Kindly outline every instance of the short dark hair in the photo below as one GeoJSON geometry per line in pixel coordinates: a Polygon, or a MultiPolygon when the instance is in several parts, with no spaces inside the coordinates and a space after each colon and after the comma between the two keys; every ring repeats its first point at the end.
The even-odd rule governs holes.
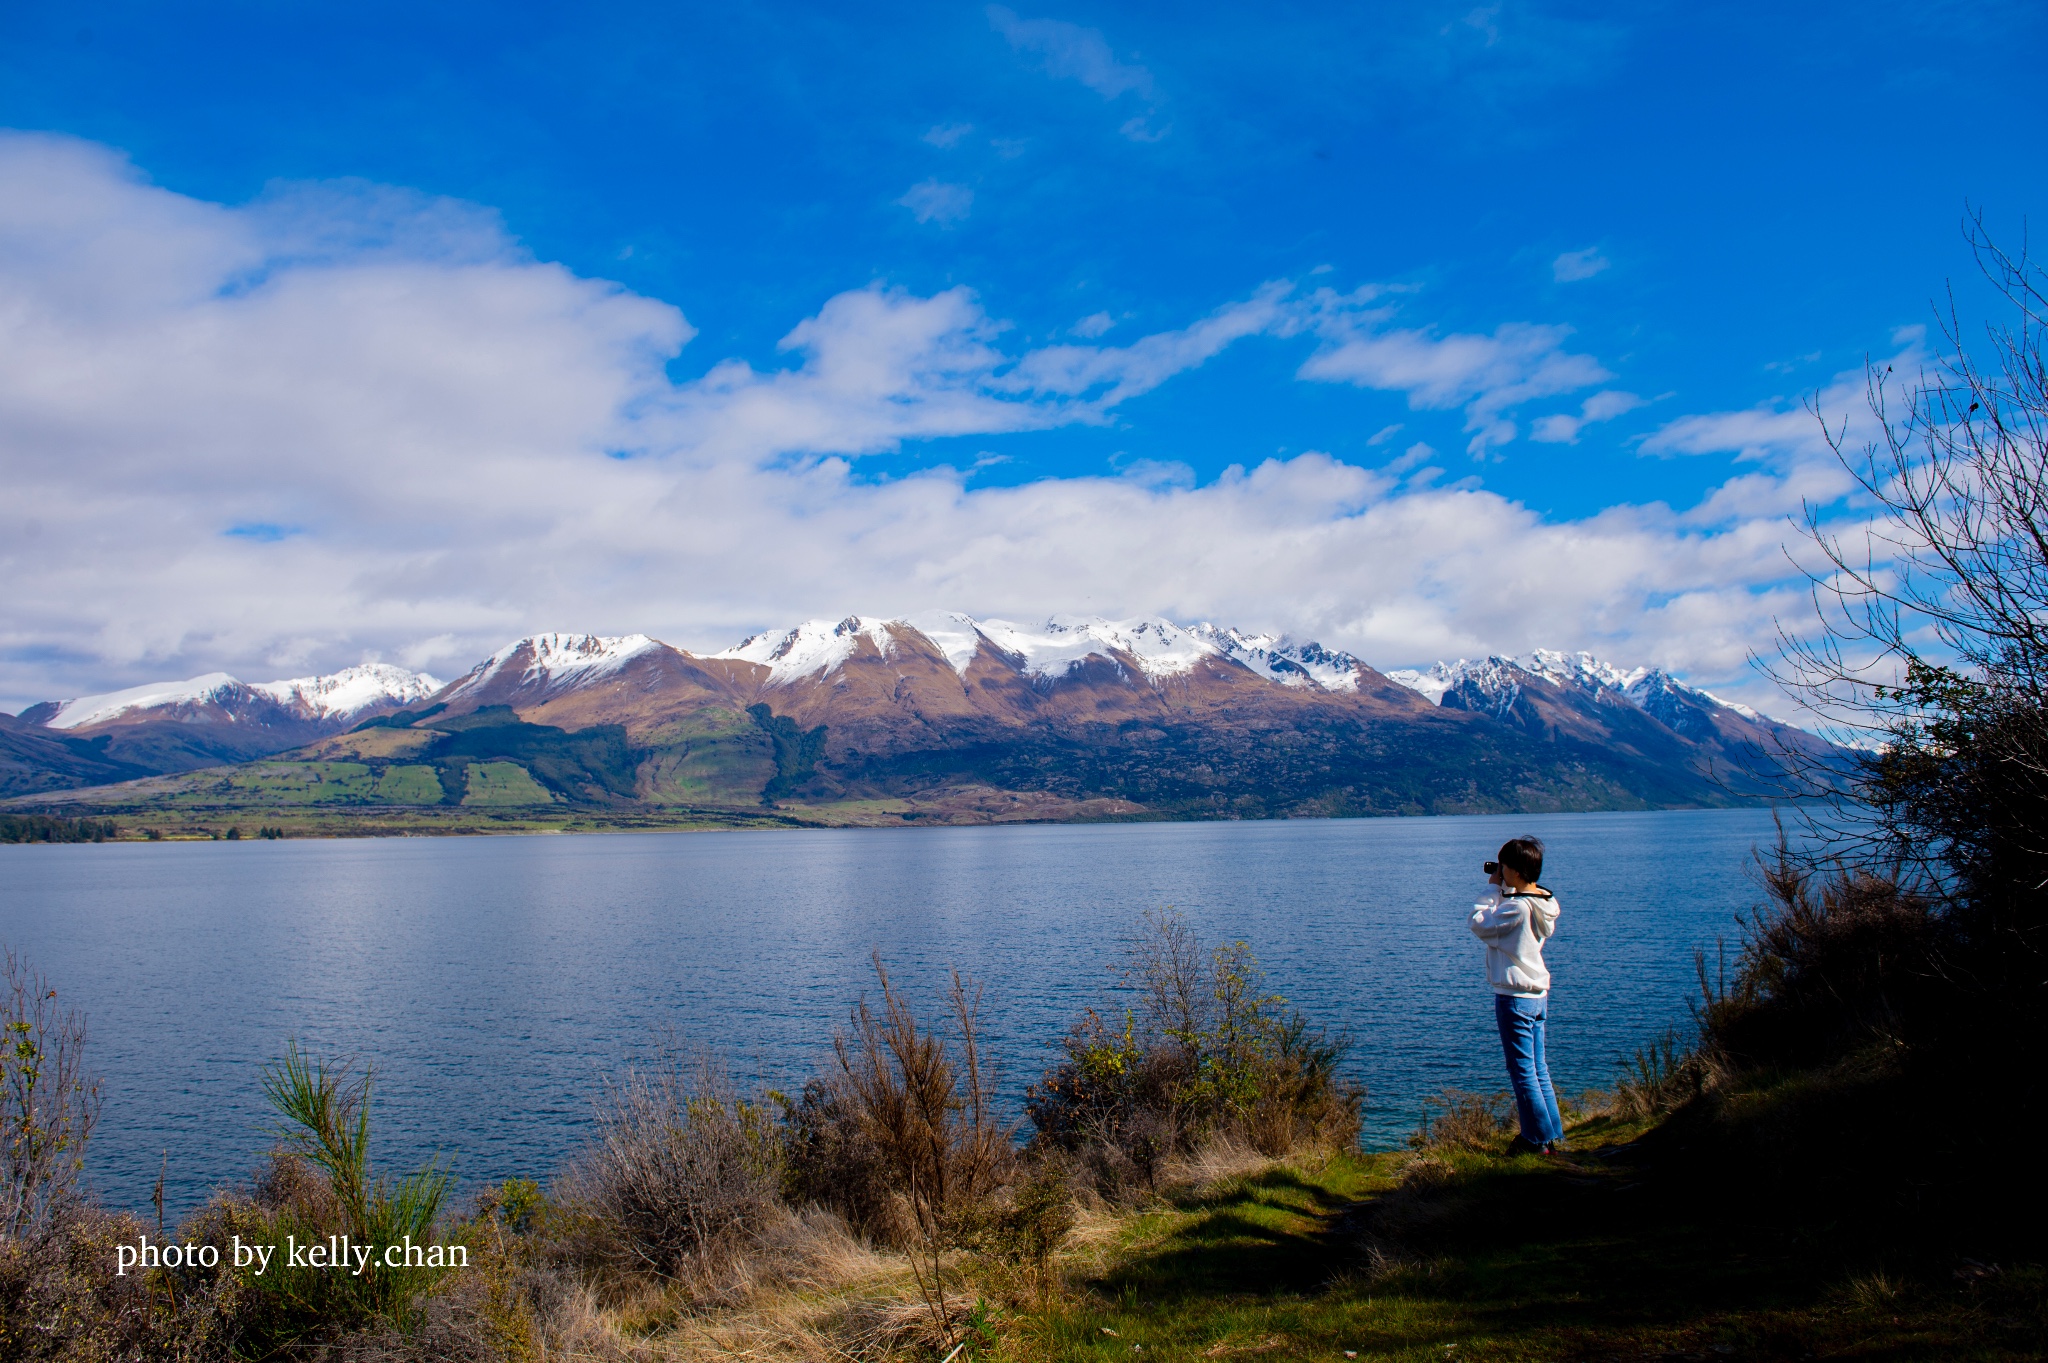
{"type": "Polygon", "coordinates": [[[1526,881],[1534,883],[1539,881],[1542,873],[1545,851],[1543,843],[1537,837],[1525,836],[1510,840],[1502,846],[1498,854],[1498,860],[1504,866],[1512,869],[1526,881]]]}

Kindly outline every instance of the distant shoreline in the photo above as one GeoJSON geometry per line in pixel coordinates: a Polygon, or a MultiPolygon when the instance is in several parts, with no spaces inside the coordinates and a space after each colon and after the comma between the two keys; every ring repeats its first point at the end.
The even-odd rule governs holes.
{"type": "Polygon", "coordinates": [[[1366,813],[1203,816],[1129,808],[1112,812],[977,817],[968,811],[916,808],[913,801],[864,801],[834,805],[656,811],[464,812],[426,806],[357,811],[239,808],[166,810],[147,806],[19,797],[0,803],[0,818],[51,820],[84,825],[113,825],[107,836],[0,837],[0,842],[204,843],[229,841],[549,835],[557,834],[894,829],[1154,823],[1275,822],[1733,810],[1766,807],[1803,807],[1811,801],[1732,800],[1724,804],[1634,805],[1576,808],[1478,808],[1366,813]],[[912,806],[904,809],[877,808],[883,804],[912,806]]]}

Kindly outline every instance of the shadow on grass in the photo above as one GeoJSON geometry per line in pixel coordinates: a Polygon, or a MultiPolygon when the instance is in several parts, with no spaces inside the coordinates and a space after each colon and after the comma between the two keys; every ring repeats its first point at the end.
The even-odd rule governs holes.
{"type": "MultiPolygon", "coordinates": [[[[1878,1308],[1857,1304],[1855,1284],[1875,1270],[1822,1249],[1824,1232],[1802,1234],[1672,1169],[1648,1169],[1638,1147],[1610,1147],[1557,1163],[1460,1155],[1435,1166],[1435,1177],[1400,1187],[1392,1157],[1337,1162],[1324,1171],[1273,1169],[1176,1200],[1165,1233],[1139,1243],[1092,1286],[1098,1311],[1067,1320],[1057,1357],[1101,1357],[1141,1342],[1161,1360],[1255,1352],[1273,1360],[1357,1350],[1362,1358],[1441,1356],[1450,1343],[1487,1359],[1790,1359],[1849,1355],[1865,1360],[2038,1358],[1998,1341],[2005,1315],[2024,1316],[2010,1339],[2039,1340],[2033,1312],[1959,1295],[1936,1280],[1878,1308]]],[[[1992,1296],[2026,1297],[2017,1273],[1992,1296]]]]}
{"type": "Polygon", "coordinates": [[[1174,1208],[1195,1217],[1150,1251],[1130,1259],[1100,1284],[1113,1293],[1137,1292],[1156,1298],[1310,1292],[1330,1276],[1331,1264],[1341,1258],[1347,1234],[1345,1218],[1357,1203],[1338,1189],[1288,1168],[1275,1168],[1174,1200],[1174,1208]]]}

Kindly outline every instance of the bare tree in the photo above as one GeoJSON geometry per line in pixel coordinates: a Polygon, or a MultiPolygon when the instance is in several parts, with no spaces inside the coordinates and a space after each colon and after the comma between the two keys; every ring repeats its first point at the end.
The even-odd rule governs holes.
{"type": "Polygon", "coordinates": [[[1851,450],[1844,425],[1826,430],[1830,445],[1876,513],[1857,533],[1844,535],[1826,525],[1820,506],[1806,507],[1806,532],[1825,565],[1809,575],[1819,634],[1782,633],[1779,658],[1766,669],[1862,749],[1853,796],[1875,811],[1884,856],[1904,859],[1947,888],[2006,873],[2048,851],[2048,559],[2048,374],[2042,341],[2048,324],[2048,274],[2021,249],[2015,256],[1994,242],[1978,216],[1965,230],[1979,268],[2011,310],[1972,347],[1952,291],[1940,316],[1943,344],[1933,366],[1909,380],[1872,365],[1866,391],[1878,436],[1851,450]]]}
{"type": "Polygon", "coordinates": [[[0,952],[0,1092],[0,1144],[4,1144],[5,1184],[0,1189],[0,1236],[35,1239],[80,1200],[85,1148],[100,1111],[99,1082],[85,1071],[86,1021],[76,1009],[62,1006],[46,978],[13,949],[0,952]]]}

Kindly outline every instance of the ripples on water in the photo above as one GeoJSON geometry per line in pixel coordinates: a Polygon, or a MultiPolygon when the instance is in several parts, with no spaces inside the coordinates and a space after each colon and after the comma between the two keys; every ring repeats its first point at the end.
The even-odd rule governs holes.
{"type": "Polygon", "coordinates": [[[1530,830],[1545,838],[1564,919],[1547,955],[1555,976],[1549,1052],[1561,1090],[1611,1084],[1616,1058],[1686,1015],[1695,950],[1738,935],[1734,917],[1758,897],[1745,872],[1751,847],[1773,838],[1768,812],[1744,810],[1623,814],[940,829],[0,847],[0,942],[22,949],[90,1019],[92,1067],[104,1077],[105,1115],[90,1149],[90,1178],[109,1204],[142,1208],[168,1151],[167,1199],[174,1214],[249,1171],[270,1142],[259,1071],[293,1036],[315,1053],[351,1053],[376,1064],[375,1159],[388,1169],[443,1151],[465,1182],[550,1173],[583,1137],[595,1076],[669,1028],[722,1049],[741,1073],[794,1087],[828,1059],[829,1030],[872,977],[867,958],[878,948],[905,992],[934,1006],[949,966],[986,981],[988,1030],[1013,1101],[1043,1067],[1070,1018],[1105,994],[1123,940],[1144,908],[1177,905],[1208,939],[1248,938],[1280,994],[1321,1022],[1355,1035],[1354,1069],[1371,1088],[1366,1143],[1391,1145],[1412,1127],[1423,1096],[1445,1087],[1504,1087],[1481,961],[1462,916],[1484,885],[1477,868],[1506,837],[1530,830]]]}

